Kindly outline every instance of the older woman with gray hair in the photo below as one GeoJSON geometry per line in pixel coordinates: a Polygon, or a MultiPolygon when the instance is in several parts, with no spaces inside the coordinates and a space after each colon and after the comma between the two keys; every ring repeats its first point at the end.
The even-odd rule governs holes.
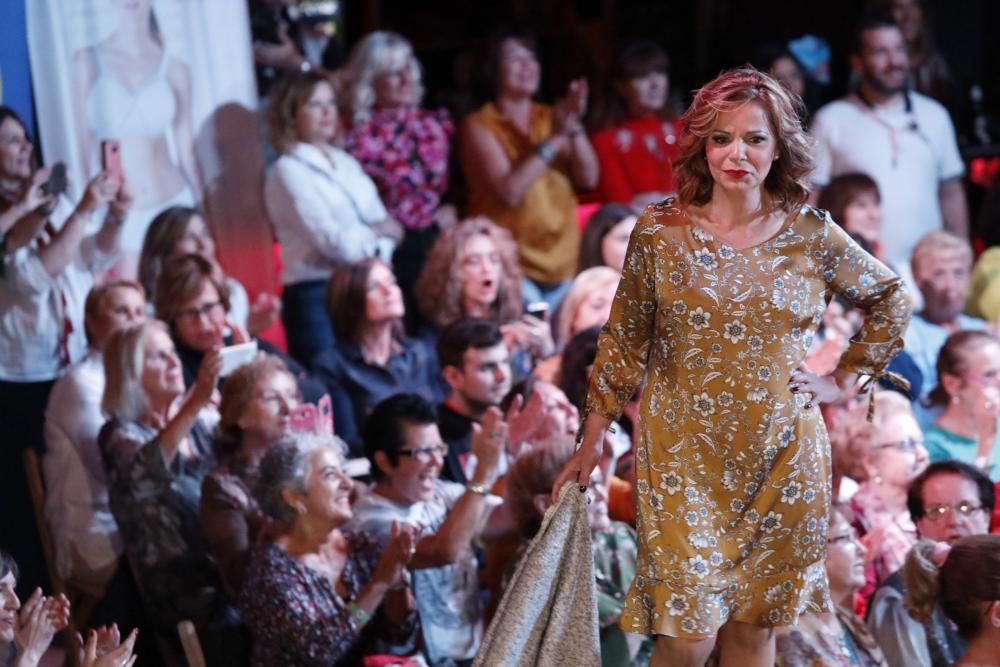
{"type": "Polygon", "coordinates": [[[267,451],[260,463],[256,496],[261,506],[280,526],[273,541],[253,552],[239,600],[240,613],[250,628],[253,642],[251,664],[256,667],[311,665],[360,665],[362,656],[378,653],[406,654],[413,651],[418,621],[409,588],[406,566],[415,550],[416,528],[394,525],[391,538],[383,552],[374,539],[363,532],[342,529],[352,516],[350,497],[352,482],[343,469],[344,442],[333,436],[297,434],[267,451]]]}
{"type": "Polygon", "coordinates": [[[230,659],[242,650],[235,614],[223,602],[218,576],[199,532],[200,489],[203,478],[213,465],[208,428],[202,420],[202,412],[210,400],[222,365],[217,348],[207,354],[193,387],[186,397],[181,366],[165,324],[151,319],[115,332],[104,346],[106,383],[101,407],[110,417],[97,438],[108,477],[110,506],[121,533],[123,545],[151,621],[168,644],[177,639],[176,626],[181,619],[194,622],[209,663],[216,664],[212,657],[230,659]]]}

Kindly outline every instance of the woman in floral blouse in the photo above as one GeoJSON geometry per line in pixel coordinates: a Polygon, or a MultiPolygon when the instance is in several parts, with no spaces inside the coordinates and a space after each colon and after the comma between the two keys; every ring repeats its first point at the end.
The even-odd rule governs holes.
{"type": "Polygon", "coordinates": [[[455,207],[443,203],[449,184],[451,141],[456,129],[446,109],[430,110],[419,108],[424,92],[421,80],[421,68],[408,41],[397,33],[378,31],[366,35],[354,48],[346,68],[345,115],[350,126],[345,138],[344,149],[357,160],[365,172],[374,182],[390,216],[402,224],[407,231],[393,258],[393,267],[403,287],[408,309],[415,315],[412,287],[440,229],[450,227],[456,220],[455,207]]]}
{"type": "Polygon", "coordinates": [[[341,529],[353,517],[349,496],[352,484],[342,469],[343,442],[330,436],[300,434],[270,449],[260,463],[257,495],[262,508],[281,525],[273,541],[253,552],[239,602],[240,613],[250,628],[253,643],[251,664],[255,667],[323,667],[360,665],[362,656],[383,653],[403,655],[414,651],[418,627],[414,601],[409,589],[406,566],[415,551],[416,529],[410,526],[394,526],[392,537],[381,554],[376,540],[362,532],[341,529]]]}
{"type": "Polygon", "coordinates": [[[829,447],[818,404],[837,399],[863,375],[879,376],[901,347],[911,308],[901,280],[860,248],[823,212],[804,205],[808,192],[803,182],[811,167],[809,143],[796,113],[797,103],[777,81],[749,67],[725,72],[700,90],[682,121],[681,156],[675,165],[679,196],[647,208],[634,229],[610,319],[600,336],[584,412],[581,446],[556,480],[556,494],[567,481],[585,488],[602,451],[605,432],[645,380],[634,441],[639,555],[636,578],[625,600],[622,628],[630,632],[659,635],[650,665],[702,665],[719,637],[721,665],[774,666],[773,627],[795,625],[801,613],[831,609],[823,566],[829,497],[829,447]],[[865,321],[830,376],[816,376],[802,365],[832,294],[839,294],[865,313],[865,321]]]}

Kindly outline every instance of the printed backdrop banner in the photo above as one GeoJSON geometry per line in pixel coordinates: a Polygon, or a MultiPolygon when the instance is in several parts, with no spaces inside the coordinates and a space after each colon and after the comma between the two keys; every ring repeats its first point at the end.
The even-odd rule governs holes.
{"type": "Polygon", "coordinates": [[[22,118],[28,127],[29,133],[33,135],[33,112],[31,90],[31,77],[29,65],[27,42],[25,36],[25,9],[24,0],[3,0],[0,4],[0,67],[0,104],[13,108],[22,118]]]}
{"type": "Polygon", "coordinates": [[[104,140],[119,140],[121,163],[136,200],[123,233],[122,274],[133,275],[146,228],[157,213],[170,206],[195,206],[204,210],[216,237],[220,259],[228,273],[243,281],[251,293],[273,289],[275,276],[270,227],[264,213],[261,185],[262,161],[258,142],[257,103],[246,0],[31,0],[27,5],[28,42],[36,96],[39,133],[47,163],[64,161],[73,177],[73,197],[80,197],[87,182],[101,170],[104,140]]]}

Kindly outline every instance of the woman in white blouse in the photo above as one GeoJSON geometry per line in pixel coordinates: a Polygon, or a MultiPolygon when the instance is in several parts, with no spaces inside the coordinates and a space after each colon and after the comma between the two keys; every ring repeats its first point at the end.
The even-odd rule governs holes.
{"type": "Polygon", "coordinates": [[[402,237],[402,227],[388,215],[374,184],[354,158],[333,145],[339,126],[334,90],[327,80],[313,72],[291,74],[272,91],[269,113],[271,140],[281,155],[267,174],[265,190],[266,203],[282,252],[284,290],[282,314],[291,355],[306,364],[319,352],[332,346],[334,338],[325,307],[325,286],[334,268],[341,263],[377,256],[389,262],[396,244],[402,237]]]}

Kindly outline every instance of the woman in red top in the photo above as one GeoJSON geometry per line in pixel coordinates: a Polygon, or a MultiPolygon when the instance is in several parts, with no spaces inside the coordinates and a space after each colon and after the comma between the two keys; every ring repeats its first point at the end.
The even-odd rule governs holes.
{"type": "Polygon", "coordinates": [[[603,110],[598,115],[592,140],[600,165],[600,179],[596,194],[601,202],[629,203],[641,208],[651,202],[660,200],[677,189],[671,165],[679,154],[678,138],[679,132],[668,104],[669,80],[667,71],[669,62],[666,53],[655,43],[643,40],[633,42],[625,47],[618,57],[613,68],[603,110]]]}

